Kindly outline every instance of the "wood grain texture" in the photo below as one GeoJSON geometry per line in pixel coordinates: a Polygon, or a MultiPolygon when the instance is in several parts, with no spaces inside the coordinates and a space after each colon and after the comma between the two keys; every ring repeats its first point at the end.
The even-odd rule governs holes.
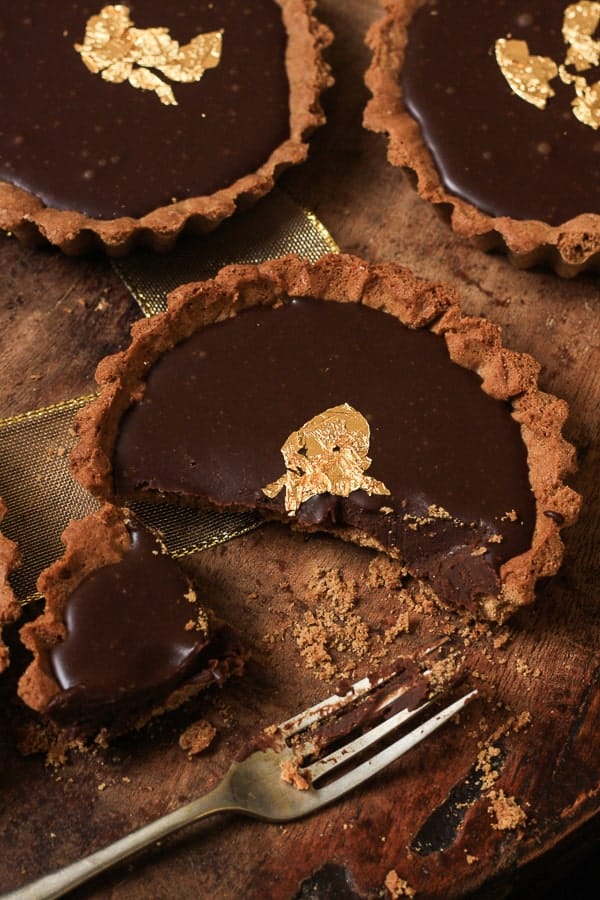
{"type": "MultiPolygon", "coordinates": [[[[370,59],[362,39],[370,23],[380,14],[377,0],[320,0],[319,13],[338,38],[328,54],[337,82],[324,99],[329,124],[314,136],[308,164],[283,176],[281,185],[322,220],[343,250],[376,261],[394,259],[424,276],[454,284],[468,313],[483,315],[502,325],[507,346],[532,353],[542,364],[541,387],[568,400],[571,412],[565,433],[578,447],[580,468],[572,483],[586,498],[579,522],[566,533],[566,560],[559,576],[540,587],[537,604],[514,619],[501,633],[483,633],[464,648],[464,667],[487,694],[455,724],[347,801],[296,825],[282,827],[228,818],[200,825],[78,892],[77,896],[123,898],[330,898],[392,896],[384,881],[392,870],[422,897],[506,897],[511,883],[527,873],[527,864],[541,860],[541,873],[528,888],[528,897],[565,858],[560,849],[597,842],[600,720],[598,617],[600,574],[599,448],[600,414],[600,278],[588,275],[566,282],[545,271],[518,272],[501,256],[487,256],[454,237],[445,223],[415,195],[403,174],[387,165],[383,138],[363,131],[360,120],[368,95],[361,79],[370,59]],[[498,776],[491,789],[515,799],[527,817],[524,829],[498,830],[490,791],[478,782],[477,754],[491,746],[497,749],[498,776]],[[514,727],[523,712],[531,716],[528,726],[514,727]]],[[[211,605],[241,624],[256,651],[246,679],[208,697],[196,711],[177,715],[107,750],[76,757],[55,771],[38,758],[22,759],[13,747],[23,713],[13,695],[19,660],[0,686],[0,891],[12,888],[99,847],[209,788],[224,771],[243,739],[331,691],[332,686],[307,668],[294,628],[311,610],[307,589],[318,570],[342,571],[361,588],[354,611],[369,625],[373,642],[407,602],[396,588],[375,588],[367,577],[372,554],[318,536],[307,540],[274,525],[188,560],[211,605]],[[176,741],[187,720],[204,715],[218,727],[218,739],[207,753],[190,761],[176,741]]],[[[128,326],[140,313],[104,258],[67,259],[52,251],[29,251],[5,237],[0,242],[0,417],[90,391],[97,360],[126,343],[128,326]]],[[[415,651],[446,628],[460,636],[464,622],[454,614],[410,608],[411,630],[392,645],[393,652],[415,651]]],[[[358,674],[368,668],[368,658],[355,657],[358,674]]]]}

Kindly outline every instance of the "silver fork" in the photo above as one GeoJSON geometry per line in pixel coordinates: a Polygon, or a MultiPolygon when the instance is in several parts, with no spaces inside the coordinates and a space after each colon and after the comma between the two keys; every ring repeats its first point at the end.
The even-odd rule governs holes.
{"type": "Polygon", "coordinates": [[[357,682],[344,694],[330,697],[265,732],[268,748],[256,750],[241,761],[232,764],[222,781],[208,794],[183,806],[83,859],[4,896],[4,900],[51,900],[64,894],[151,844],[192,823],[216,813],[233,812],[272,822],[286,822],[303,817],[331,803],[360,785],[417,745],[466,706],[477,693],[476,688],[438,711],[390,745],[367,756],[369,750],[393,731],[431,706],[436,697],[430,697],[411,708],[409,687],[404,684],[390,690],[384,688],[396,674],[392,672],[373,679],[366,677],[357,682]],[[326,723],[342,717],[383,686],[383,696],[370,705],[367,722],[390,707],[402,706],[403,696],[408,704],[354,738],[316,758],[320,751],[319,730],[326,723]],[[330,774],[341,765],[345,765],[359,754],[367,758],[332,779],[330,774]]]}

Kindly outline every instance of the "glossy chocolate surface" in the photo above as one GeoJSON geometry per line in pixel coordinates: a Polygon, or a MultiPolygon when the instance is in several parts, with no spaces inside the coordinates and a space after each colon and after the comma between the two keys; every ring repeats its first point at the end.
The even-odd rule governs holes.
{"type": "Polygon", "coordinates": [[[193,672],[207,643],[206,630],[186,629],[187,622],[197,622],[198,605],[184,596],[190,592],[189,582],[178,565],[160,550],[160,546],[152,535],[142,527],[132,526],[130,530],[132,539],[131,548],[120,562],[99,568],[84,579],[70,597],[64,614],[67,633],[65,640],[51,648],[49,654],[52,670],[63,692],[52,701],[49,712],[56,718],[68,718],[76,710],[92,717],[103,707],[116,703],[133,706],[149,697],[156,702],[193,672]]]}
{"type": "Polygon", "coordinates": [[[140,216],[175,200],[211,194],[261,166],[276,146],[289,137],[288,84],[284,61],[286,38],[279,7],[274,0],[187,0],[181,3],[140,0],[130,3],[132,21],[139,29],[164,25],[182,46],[200,33],[223,29],[222,58],[217,68],[207,70],[198,83],[171,83],[179,105],[165,106],[152,91],[135,89],[127,83],[110,83],[87,69],[73,45],[83,41],[87,20],[107,4],[58,0],[26,0],[18,3],[3,3],[0,15],[0,177],[37,195],[46,205],[83,212],[97,218],[110,219],[125,215],[140,216]]]}
{"type": "Polygon", "coordinates": [[[384,482],[392,496],[371,495],[359,489],[345,498],[322,494],[305,501],[298,510],[297,521],[310,525],[352,525],[376,537],[383,546],[401,552],[419,575],[443,570],[443,580],[461,583],[464,576],[487,591],[497,589],[497,569],[503,561],[529,549],[534,519],[534,500],[529,486],[525,447],[507,405],[484,395],[477,375],[451,362],[443,339],[425,330],[410,331],[393,316],[355,304],[296,299],[279,308],[252,308],[232,319],[202,329],[161,358],[151,369],[143,399],[129,410],[123,420],[114,458],[115,486],[119,496],[161,492],[183,501],[255,508],[285,516],[283,492],[271,501],[261,489],[279,477],[285,468],[280,448],[287,437],[315,415],[338,404],[348,403],[367,417],[371,429],[369,475],[384,482]],[[452,517],[415,525],[432,504],[444,508],[452,517]],[[494,533],[503,539],[488,544],[484,555],[472,554],[494,533]],[[515,509],[519,521],[509,522],[505,515],[515,509]],[[381,513],[381,506],[393,508],[393,515],[381,513]]]}
{"type": "MultiPolygon", "coordinates": [[[[564,63],[566,48],[561,31],[567,0],[438,0],[419,9],[411,22],[402,79],[405,104],[420,123],[424,139],[431,152],[445,188],[488,214],[519,219],[537,219],[556,226],[581,213],[600,213],[600,132],[578,121],[570,109],[575,90],[556,77],[551,84],[556,93],[542,110],[518,97],[511,90],[496,61],[493,48],[497,39],[509,37],[527,42],[531,54],[549,57],[559,64],[564,63]]],[[[584,73],[590,85],[600,78],[598,67],[584,73]]]]}

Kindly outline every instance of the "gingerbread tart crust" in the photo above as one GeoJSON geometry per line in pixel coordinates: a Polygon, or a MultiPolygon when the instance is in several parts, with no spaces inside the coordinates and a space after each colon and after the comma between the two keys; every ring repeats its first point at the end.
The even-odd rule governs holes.
{"type": "MultiPolygon", "coordinates": [[[[122,353],[103,359],[95,373],[100,389],[98,398],[78,415],[79,441],[70,458],[74,477],[95,495],[114,501],[112,458],[121,419],[128,407],[143,395],[146,372],[161,355],[205,325],[235,316],[238,311],[260,304],[276,305],[286,297],[310,297],[320,300],[361,304],[388,312],[410,328],[427,328],[444,338],[452,361],[479,374],[483,391],[496,399],[510,402],[513,418],[518,422],[527,451],[530,482],[536,501],[536,521],[531,549],[503,564],[500,571],[501,594],[483,599],[480,612],[486,618],[501,619],[521,605],[532,602],[536,580],[556,572],[564,555],[560,529],[573,522],[578,513],[580,497],[562,481],[575,467],[574,449],[560,434],[567,415],[567,403],[541,391],[536,383],[540,367],[532,357],[503,348],[500,329],[487,320],[462,315],[453,288],[419,279],[408,270],[392,263],[371,265],[354,256],[331,254],[312,264],[293,255],[258,265],[228,266],[211,281],[181,286],[170,295],[168,312],[133,324],[131,345],[122,353]]],[[[362,544],[373,544],[365,535],[343,529],[339,535],[362,544]]]]}
{"type": "Polygon", "coordinates": [[[571,277],[585,270],[600,271],[600,215],[592,213],[579,215],[555,227],[538,220],[519,220],[504,216],[494,217],[483,212],[465,200],[446,190],[432,156],[423,139],[419,124],[410,114],[403,101],[401,78],[410,21],[425,0],[382,0],[385,11],[384,16],[370,27],[366,41],[372,52],[372,60],[364,78],[372,96],[365,109],[363,123],[368,130],[386,135],[388,160],[393,165],[402,168],[409,176],[421,197],[434,205],[458,235],[470,239],[483,250],[500,250],[506,252],[511,262],[521,269],[544,264],[550,267],[561,277],[571,277]]]}
{"type": "MultiPolygon", "coordinates": [[[[2,640],[2,631],[4,626],[14,622],[18,619],[20,611],[19,605],[9,583],[8,578],[11,572],[18,567],[20,560],[20,555],[16,544],[7,538],[0,531],[0,673],[9,666],[9,652],[2,640]]],[[[0,497],[0,525],[7,512],[4,502],[0,497]]]]}
{"type": "Polygon", "coordinates": [[[246,656],[236,635],[208,609],[201,605],[208,622],[207,649],[223,628],[222,655],[209,662],[206,672],[195,678],[183,682],[153,706],[147,703],[131,712],[120,713],[117,699],[110,721],[103,722],[101,728],[92,715],[88,721],[73,722],[66,725],[56,724],[48,710],[52,700],[63,691],[51,670],[48,651],[66,638],[65,610],[70,597],[87,576],[99,569],[120,562],[132,546],[132,538],[127,526],[131,518],[129,511],[104,503],[101,508],[84,519],[71,521],[61,537],[66,549],[63,556],[44,570],[38,578],[37,588],[45,597],[44,611],[34,620],[21,627],[20,635],[22,642],[35,656],[19,680],[18,694],[29,707],[42,715],[48,729],[47,737],[50,744],[68,745],[70,741],[80,746],[92,738],[102,742],[132,730],[139,730],[151,719],[177,708],[192,699],[216,681],[220,684],[243,671],[246,656]]]}
{"type": "Polygon", "coordinates": [[[308,155],[307,139],[314,130],[326,121],[320,102],[320,94],[333,83],[329,67],[323,58],[323,52],[333,39],[332,32],[312,15],[317,0],[274,0],[280,6],[288,40],[285,62],[290,90],[290,137],[275,148],[261,168],[240,177],[228,186],[210,195],[189,198],[154,210],[139,218],[94,219],[74,210],[63,210],[47,207],[32,193],[0,180],[0,228],[11,233],[28,245],[53,244],[69,255],[76,255],[102,248],[111,256],[121,256],[140,246],[159,251],[169,250],[184,228],[197,233],[205,233],[212,230],[239,210],[244,210],[271,191],[278,176],[288,167],[302,163],[308,155]]]}

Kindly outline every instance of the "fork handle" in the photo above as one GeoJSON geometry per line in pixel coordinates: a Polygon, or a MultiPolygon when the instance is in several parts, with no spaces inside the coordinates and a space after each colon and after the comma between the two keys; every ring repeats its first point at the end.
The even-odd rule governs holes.
{"type": "Polygon", "coordinates": [[[87,856],[78,861],[10,893],[3,895],[3,900],[51,900],[62,896],[93,877],[120,862],[153,843],[194,822],[216,813],[239,810],[232,798],[226,782],[221,782],[213,791],[136,830],[106,847],[87,856]]]}

